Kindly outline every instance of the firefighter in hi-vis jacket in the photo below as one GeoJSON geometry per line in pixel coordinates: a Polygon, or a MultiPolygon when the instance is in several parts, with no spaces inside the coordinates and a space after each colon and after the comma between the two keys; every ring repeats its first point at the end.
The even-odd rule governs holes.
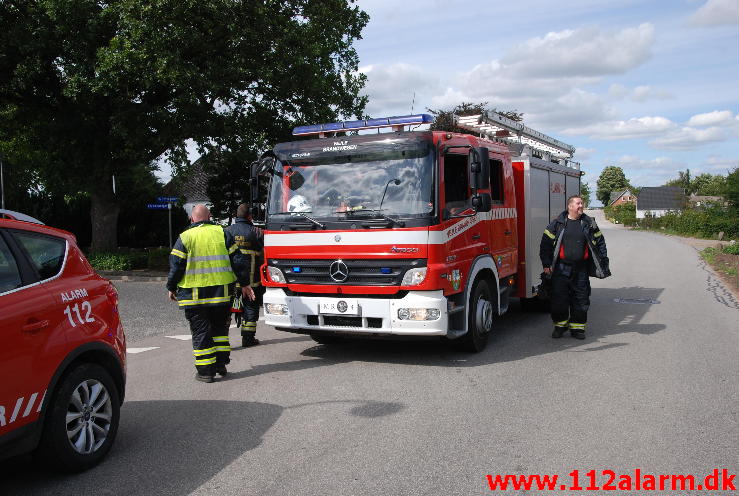
{"type": "Polygon", "coordinates": [[[553,338],[560,338],[568,330],[575,339],[585,339],[585,328],[589,306],[590,287],[589,276],[604,278],[611,275],[605,240],[594,219],[583,213],[583,199],[578,196],[571,196],[567,202],[567,211],[562,212],[545,230],[540,243],[540,256],[545,275],[551,277],[551,315],[554,325],[553,338]]]}
{"type": "MultiPolygon", "coordinates": [[[[241,254],[247,257],[249,261],[249,281],[241,299],[241,305],[243,312],[241,324],[242,347],[249,347],[258,345],[259,341],[256,337],[256,327],[259,316],[259,309],[264,289],[261,284],[260,273],[260,268],[263,262],[264,231],[253,225],[249,205],[241,203],[238,208],[235,223],[225,229],[231,234],[241,254]]],[[[239,295],[237,291],[237,300],[239,295]]]]}
{"type": "Polygon", "coordinates": [[[166,286],[171,300],[177,301],[190,325],[197,380],[204,382],[213,382],[216,374],[227,376],[226,366],[230,360],[230,346],[228,334],[228,318],[236,280],[246,283],[248,275],[247,259],[239,252],[231,234],[225,232],[221,225],[211,222],[209,209],[203,204],[194,206],[191,215],[192,224],[180,234],[170,254],[170,269],[166,286]]]}

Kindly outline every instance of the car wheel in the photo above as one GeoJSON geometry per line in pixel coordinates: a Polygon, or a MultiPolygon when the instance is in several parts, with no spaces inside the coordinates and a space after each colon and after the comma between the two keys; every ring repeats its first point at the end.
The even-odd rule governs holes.
{"type": "Polygon", "coordinates": [[[332,344],[337,343],[342,341],[343,337],[330,334],[315,333],[311,333],[310,336],[314,341],[320,344],[332,344]]]}
{"type": "Polygon", "coordinates": [[[98,364],[81,364],[64,376],[59,386],[54,393],[48,406],[44,428],[38,451],[38,455],[52,465],[63,470],[76,472],[88,469],[100,462],[110,449],[117,433],[120,416],[120,404],[118,391],[109,373],[98,364]]]}
{"type": "Polygon", "coordinates": [[[479,280],[473,288],[471,297],[469,302],[468,325],[468,332],[460,338],[459,343],[464,350],[474,352],[482,351],[486,347],[489,334],[492,328],[494,309],[492,301],[492,294],[489,288],[488,283],[484,280],[479,280]]]}

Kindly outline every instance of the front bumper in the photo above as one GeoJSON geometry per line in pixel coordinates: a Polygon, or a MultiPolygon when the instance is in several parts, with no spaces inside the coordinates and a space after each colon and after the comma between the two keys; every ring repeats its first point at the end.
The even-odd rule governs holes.
{"type": "Polygon", "coordinates": [[[401,299],[367,298],[356,298],[351,295],[327,295],[323,297],[305,296],[288,296],[280,288],[267,288],[263,298],[265,306],[264,319],[266,324],[295,332],[326,331],[370,335],[435,336],[446,336],[448,328],[447,300],[442,291],[411,291],[401,299]],[[347,316],[319,312],[321,303],[330,300],[334,301],[347,300],[357,301],[358,310],[357,315],[347,316]],[[412,320],[399,320],[398,315],[399,308],[433,308],[439,310],[439,318],[435,320],[416,321],[412,320]],[[267,303],[287,305],[287,315],[275,315],[266,312],[267,303]]]}

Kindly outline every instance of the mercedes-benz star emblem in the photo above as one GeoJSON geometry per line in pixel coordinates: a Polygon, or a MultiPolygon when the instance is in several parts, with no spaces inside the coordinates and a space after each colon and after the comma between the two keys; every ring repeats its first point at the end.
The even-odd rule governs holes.
{"type": "Polygon", "coordinates": [[[343,282],[347,280],[349,271],[347,266],[342,260],[337,260],[330,265],[329,270],[329,274],[332,279],[336,282],[343,282]]]}
{"type": "Polygon", "coordinates": [[[346,311],[348,308],[348,306],[346,302],[342,300],[337,303],[337,310],[342,313],[346,312],[346,311]]]}

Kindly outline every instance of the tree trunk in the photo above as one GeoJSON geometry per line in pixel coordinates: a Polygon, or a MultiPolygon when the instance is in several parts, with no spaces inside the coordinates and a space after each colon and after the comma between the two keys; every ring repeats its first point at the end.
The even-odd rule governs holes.
{"type": "Polygon", "coordinates": [[[117,224],[120,208],[107,192],[102,194],[99,189],[91,194],[91,213],[92,235],[92,251],[108,251],[117,249],[117,224]]]}

